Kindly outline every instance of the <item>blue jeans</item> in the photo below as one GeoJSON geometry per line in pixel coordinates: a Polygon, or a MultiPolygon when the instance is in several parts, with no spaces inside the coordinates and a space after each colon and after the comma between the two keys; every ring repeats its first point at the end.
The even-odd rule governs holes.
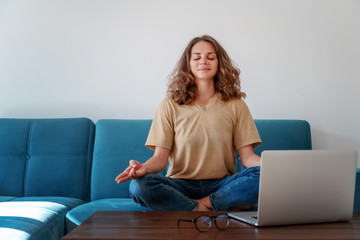
{"type": "Polygon", "coordinates": [[[137,203],[152,210],[159,211],[195,211],[198,207],[198,202],[192,199],[200,199],[209,196],[213,210],[218,211],[226,211],[233,207],[253,205],[257,204],[259,188],[260,167],[253,167],[244,170],[231,176],[221,179],[199,180],[190,180],[171,178],[166,177],[156,174],[148,174],[130,182],[130,194],[137,203]]]}

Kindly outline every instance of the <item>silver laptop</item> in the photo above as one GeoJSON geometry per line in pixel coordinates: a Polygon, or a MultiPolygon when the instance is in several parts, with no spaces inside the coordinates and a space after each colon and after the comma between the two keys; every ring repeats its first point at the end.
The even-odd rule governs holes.
{"type": "Polygon", "coordinates": [[[357,161],[357,151],[352,151],[342,152],[338,151],[320,150],[293,150],[289,151],[263,151],[261,158],[261,167],[259,195],[257,212],[239,212],[229,213],[229,216],[256,226],[264,226],[297,224],[327,222],[346,221],[352,218],[353,210],[357,161]]]}

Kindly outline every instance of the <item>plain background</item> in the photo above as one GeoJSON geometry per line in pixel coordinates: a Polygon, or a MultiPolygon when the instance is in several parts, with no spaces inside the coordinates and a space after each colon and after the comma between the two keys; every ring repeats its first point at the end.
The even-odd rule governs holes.
{"type": "Polygon", "coordinates": [[[0,0],[0,118],[32,118],[89,117],[95,122],[103,118],[142,119],[152,119],[160,101],[166,96],[167,79],[187,44],[193,37],[208,33],[220,42],[241,70],[242,89],[247,95],[246,101],[255,119],[305,119],[311,124],[314,149],[360,149],[360,0],[159,0],[0,0]]]}

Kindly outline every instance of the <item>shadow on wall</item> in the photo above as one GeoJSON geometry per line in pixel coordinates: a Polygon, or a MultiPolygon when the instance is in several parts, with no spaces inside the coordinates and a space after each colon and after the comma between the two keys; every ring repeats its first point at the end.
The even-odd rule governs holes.
{"type": "Polygon", "coordinates": [[[98,119],[95,118],[109,118],[113,117],[108,114],[108,112],[121,112],[120,109],[116,109],[116,106],[112,109],[101,107],[100,105],[82,104],[65,104],[61,106],[31,106],[17,107],[9,109],[3,109],[2,113],[0,114],[0,118],[23,118],[27,119],[56,118],[75,118],[84,117],[92,119],[94,122],[98,119]],[[98,116],[93,116],[96,114],[98,116]]]}
{"type": "Polygon", "coordinates": [[[317,130],[316,129],[312,129],[312,139],[313,149],[337,150],[356,150],[358,153],[358,158],[357,165],[359,169],[360,167],[360,140],[358,139],[354,139],[347,137],[317,130]]]}
{"type": "Polygon", "coordinates": [[[76,118],[83,117],[90,118],[95,123],[101,119],[152,119],[156,110],[147,108],[143,106],[130,107],[126,102],[121,102],[119,103],[115,101],[103,105],[90,102],[85,104],[75,103],[67,103],[62,105],[44,106],[24,106],[12,107],[8,109],[1,109],[0,114],[0,118],[27,118],[31,119],[46,118],[76,118]]]}

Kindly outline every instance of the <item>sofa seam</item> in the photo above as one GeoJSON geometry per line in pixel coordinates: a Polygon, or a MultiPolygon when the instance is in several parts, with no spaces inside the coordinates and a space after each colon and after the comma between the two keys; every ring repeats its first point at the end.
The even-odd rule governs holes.
{"type": "Polygon", "coordinates": [[[95,137],[95,126],[92,125],[94,124],[89,118],[89,121],[88,144],[87,163],[86,169],[85,180],[86,185],[85,192],[84,200],[86,201],[90,201],[90,194],[91,176],[93,152],[93,144],[95,137]],[[93,134],[93,138],[92,136],[93,134]]]}
{"type": "Polygon", "coordinates": [[[31,156],[30,155],[30,146],[32,131],[34,120],[31,119],[27,138],[26,152],[25,161],[26,159],[25,166],[24,174],[23,185],[23,190],[22,192],[24,197],[25,197],[27,184],[25,183],[28,181],[26,181],[28,173],[28,168],[29,160],[31,156]]]}

